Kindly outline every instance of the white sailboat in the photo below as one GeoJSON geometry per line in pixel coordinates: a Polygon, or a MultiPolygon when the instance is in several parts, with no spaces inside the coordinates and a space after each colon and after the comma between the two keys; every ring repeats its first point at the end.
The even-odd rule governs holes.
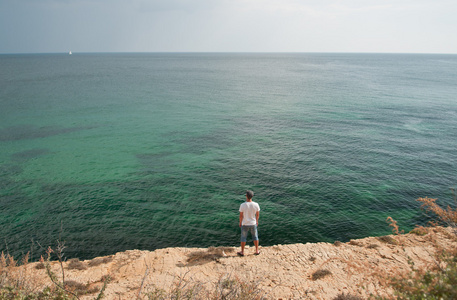
{"type": "Polygon", "coordinates": [[[72,55],[72,53],[73,52],[69,51],[69,55],[72,55]]]}

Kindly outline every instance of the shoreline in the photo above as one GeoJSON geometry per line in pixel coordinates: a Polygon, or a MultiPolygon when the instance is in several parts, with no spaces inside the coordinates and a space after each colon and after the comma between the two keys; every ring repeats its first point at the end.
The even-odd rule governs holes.
{"type": "MultiPolygon", "coordinates": [[[[260,247],[261,254],[256,256],[252,245],[246,248],[246,254],[243,258],[236,255],[240,247],[180,248],[165,248],[152,251],[131,250],[83,261],[71,259],[63,263],[66,281],[76,282],[93,289],[101,288],[103,278],[110,275],[111,279],[105,291],[105,299],[131,299],[135,298],[146,299],[145,295],[155,291],[169,292],[179,283],[198,287],[207,291],[215,291],[222,281],[230,282],[235,281],[252,284],[268,299],[332,299],[343,293],[365,298],[372,293],[384,295],[392,292],[380,283],[379,275],[391,276],[395,274],[407,273],[411,271],[411,265],[407,262],[411,260],[416,268],[433,262],[433,255],[437,246],[445,248],[457,247],[457,242],[449,234],[450,228],[429,228],[426,235],[409,234],[380,237],[368,237],[344,243],[316,243],[280,245],[260,247]],[[320,272],[322,276],[316,276],[320,272]]],[[[34,262],[18,268],[33,277],[35,284],[41,288],[52,285],[43,268],[39,269],[41,262],[34,262]]],[[[51,261],[50,265],[54,273],[61,279],[61,267],[58,261],[51,261]]],[[[81,295],[79,299],[92,299],[96,294],[81,295]]]]}

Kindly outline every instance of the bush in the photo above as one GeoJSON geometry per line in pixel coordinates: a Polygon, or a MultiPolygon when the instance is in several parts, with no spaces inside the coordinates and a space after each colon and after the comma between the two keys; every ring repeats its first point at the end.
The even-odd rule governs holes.
{"type": "Polygon", "coordinates": [[[442,261],[447,265],[443,268],[437,268],[434,270],[417,270],[405,277],[401,278],[396,278],[392,280],[392,286],[398,299],[439,299],[446,300],[457,299],[457,259],[455,254],[445,253],[442,261]]]}
{"type": "Polygon", "coordinates": [[[73,297],[69,295],[64,291],[56,287],[52,288],[48,287],[40,291],[36,291],[38,286],[35,286],[34,281],[24,270],[17,269],[16,267],[22,265],[28,265],[28,255],[27,253],[21,261],[16,261],[13,257],[8,254],[6,256],[3,252],[0,256],[0,299],[28,300],[49,299],[57,299],[62,300],[73,299],[73,297]]]}
{"type": "MultiPolygon", "coordinates": [[[[435,261],[432,268],[425,268],[415,269],[413,264],[410,263],[413,270],[411,273],[401,276],[393,278],[388,278],[397,299],[439,299],[446,300],[457,299],[457,249],[446,250],[440,247],[437,243],[435,248],[439,249],[435,254],[435,261]]],[[[440,224],[446,225],[452,228],[454,233],[453,237],[457,242],[457,209],[454,209],[449,206],[445,209],[436,204],[436,199],[424,197],[416,200],[422,203],[421,208],[428,212],[433,212],[436,216],[438,222],[432,223],[433,226],[440,224]]],[[[418,225],[411,233],[421,235],[425,235],[429,233],[429,229],[418,225]]],[[[454,200],[457,205],[457,197],[453,188],[454,200]]],[[[390,218],[391,222],[397,224],[390,218]]]]}

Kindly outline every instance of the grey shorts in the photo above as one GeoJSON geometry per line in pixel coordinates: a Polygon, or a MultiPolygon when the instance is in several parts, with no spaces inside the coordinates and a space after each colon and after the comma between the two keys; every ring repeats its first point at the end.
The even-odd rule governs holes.
{"type": "Polygon", "coordinates": [[[251,232],[252,240],[254,241],[259,240],[258,235],[257,226],[255,225],[248,225],[244,226],[241,226],[241,242],[246,242],[247,240],[248,233],[249,231],[251,232]]]}

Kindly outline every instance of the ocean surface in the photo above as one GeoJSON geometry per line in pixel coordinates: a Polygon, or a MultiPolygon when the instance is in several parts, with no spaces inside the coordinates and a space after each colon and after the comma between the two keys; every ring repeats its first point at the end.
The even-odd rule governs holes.
{"type": "Polygon", "coordinates": [[[238,211],[246,189],[252,189],[261,208],[259,230],[261,245],[343,241],[392,233],[385,219],[390,215],[407,231],[430,220],[415,199],[426,196],[436,198],[443,204],[452,203],[451,187],[457,186],[457,55],[393,54],[228,54],[221,53],[75,54],[0,55],[0,250],[16,255],[30,251],[37,257],[49,246],[55,246],[59,237],[66,244],[65,257],[91,258],[131,249],[152,250],[165,247],[237,246],[239,242],[238,211]]]}

